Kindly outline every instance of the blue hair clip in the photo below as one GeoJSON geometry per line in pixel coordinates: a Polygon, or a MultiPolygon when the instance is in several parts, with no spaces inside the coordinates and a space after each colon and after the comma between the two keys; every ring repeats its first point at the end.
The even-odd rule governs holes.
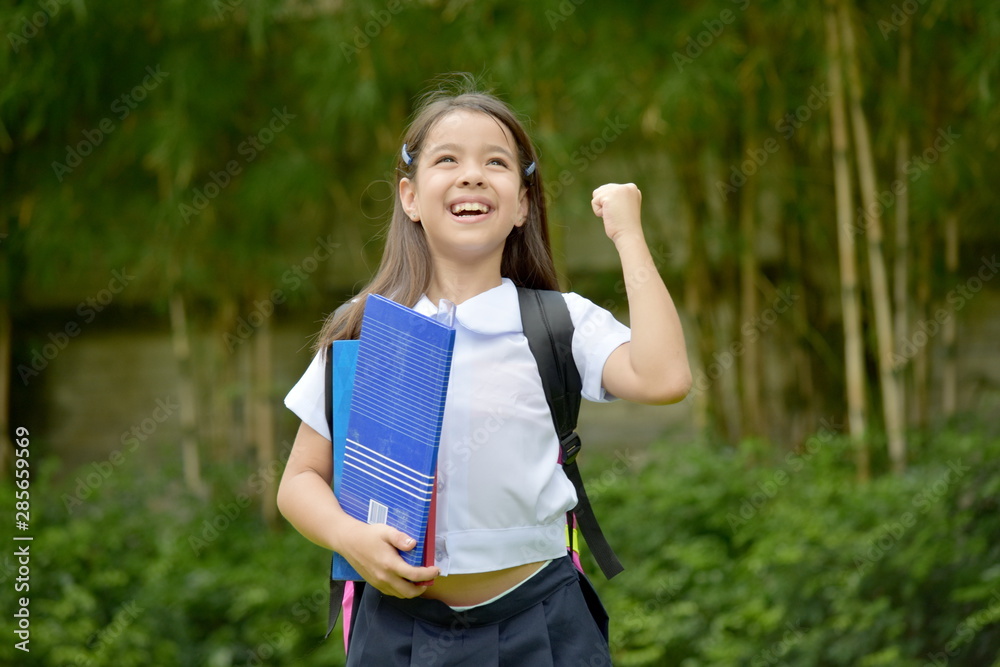
{"type": "Polygon", "coordinates": [[[407,166],[411,166],[413,161],[412,157],[407,151],[407,145],[405,142],[402,147],[401,155],[404,162],[407,166]]]}
{"type": "Polygon", "coordinates": [[[536,168],[536,164],[537,163],[533,162],[524,170],[525,177],[529,177],[535,172],[536,168]]]}

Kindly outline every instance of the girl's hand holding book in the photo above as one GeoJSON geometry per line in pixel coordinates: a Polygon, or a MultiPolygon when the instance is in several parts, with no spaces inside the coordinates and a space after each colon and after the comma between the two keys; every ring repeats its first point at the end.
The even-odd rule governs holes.
{"type": "Polygon", "coordinates": [[[412,567],[399,556],[399,551],[409,551],[416,546],[416,541],[396,529],[384,524],[369,524],[358,521],[353,523],[350,535],[346,535],[342,554],[366,581],[384,594],[402,598],[413,598],[421,595],[441,571],[436,567],[412,567]]]}

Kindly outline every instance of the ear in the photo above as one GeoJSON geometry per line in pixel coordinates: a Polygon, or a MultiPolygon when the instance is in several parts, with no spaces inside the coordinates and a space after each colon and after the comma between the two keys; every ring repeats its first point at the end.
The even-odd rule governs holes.
{"type": "Polygon", "coordinates": [[[516,228],[525,225],[530,207],[528,192],[528,188],[522,188],[518,209],[518,217],[515,223],[516,228]]]}
{"type": "Polygon", "coordinates": [[[415,185],[410,178],[405,177],[399,180],[399,195],[401,203],[405,212],[410,218],[416,222],[420,221],[419,208],[416,198],[416,190],[415,185]]]}

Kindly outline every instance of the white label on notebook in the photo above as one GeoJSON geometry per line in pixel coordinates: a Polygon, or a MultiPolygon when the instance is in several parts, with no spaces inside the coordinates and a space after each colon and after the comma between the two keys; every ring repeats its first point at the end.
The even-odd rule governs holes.
{"type": "Polygon", "coordinates": [[[373,499],[370,499],[367,518],[367,524],[385,524],[387,520],[388,507],[384,504],[380,503],[373,499]]]}

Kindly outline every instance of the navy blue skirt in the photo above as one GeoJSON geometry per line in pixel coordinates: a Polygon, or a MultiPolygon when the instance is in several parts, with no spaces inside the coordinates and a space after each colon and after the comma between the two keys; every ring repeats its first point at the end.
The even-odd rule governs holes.
{"type": "Polygon", "coordinates": [[[466,667],[601,667],[611,665],[608,642],[608,617],[589,581],[575,567],[569,557],[555,560],[521,586],[495,602],[460,612],[437,600],[423,598],[403,599],[384,595],[371,586],[365,586],[352,629],[347,667],[466,667]]]}

